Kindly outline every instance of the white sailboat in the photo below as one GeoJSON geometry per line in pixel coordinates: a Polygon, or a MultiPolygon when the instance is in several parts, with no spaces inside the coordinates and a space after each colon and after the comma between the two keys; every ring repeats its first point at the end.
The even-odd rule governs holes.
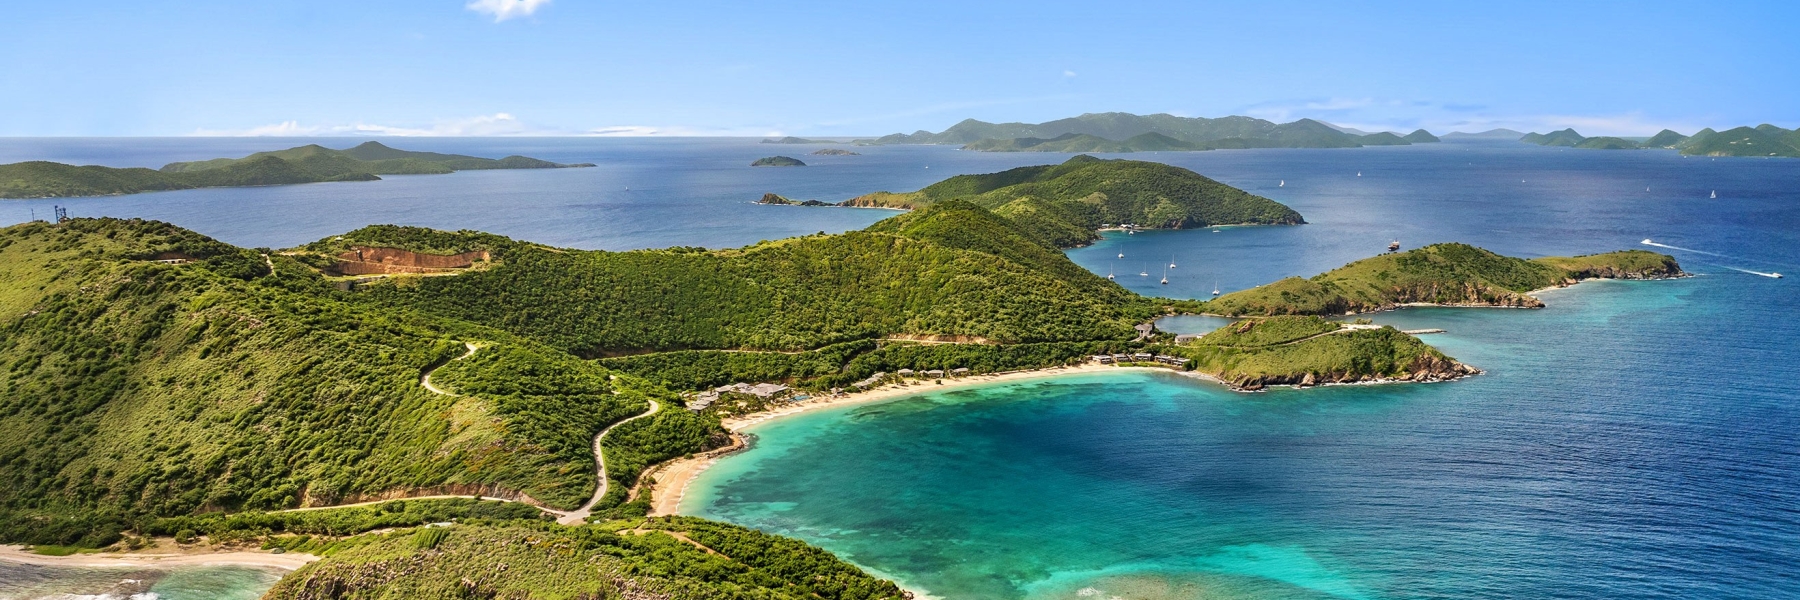
{"type": "Polygon", "coordinates": [[[1278,187],[1284,187],[1285,185],[1285,180],[1281,180],[1279,184],[1278,183],[1278,187]]]}
{"type": "Polygon", "coordinates": [[[1107,279],[1111,280],[1115,280],[1115,275],[1114,273],[1115,269],[1113,265],[1109,264],[1109,273],[1107,279]]]}
{"type": "Polygon", "coordinates": [[[1121,252],[1117,254],[1117,258],[1122,259],[1123,257],[1123,253],[1121,252]]]}
{"type": "Polygon", "coordinates": [[[1713,190],[1709,196],[1709,199],[1716,199],[1717,197],[1716,190],[1713,190]]]}
{"type": "Polygon", "coordinates": [[[1220,295],[1220,291],[1218,287],[1217,281],[1215,279],[1215,285],[1211,295],[1216,296],[1220,295]]]}
{"type": "Polygon", "coordinates": [[[1146,277],[1148,276],[1147,265],[1148,264],[1146,264],[1143,271],[1139,272],[1141,277],[1146,277]]]}
{"type": "Polygon", "coordinates": [[[1169,265],[1169,268],[1176,268],[1175,257],[1173,256],[1172,255],[1171,262],[1169,265]]]}
{"type": "Polygon", "coordinates": [[[1165,269],[1165,273],[1162,279],[1161,280],[1161,284],[1163,285],[1167,285],[1169,281],[1167,275],[1167,269],[1165,269]]]}
{"type": "Polygon", "coordinates": [[[1360,171],[1358,171],[1356,176],[1359,177],[1363,176],[1362,175],[1360,171]]]}

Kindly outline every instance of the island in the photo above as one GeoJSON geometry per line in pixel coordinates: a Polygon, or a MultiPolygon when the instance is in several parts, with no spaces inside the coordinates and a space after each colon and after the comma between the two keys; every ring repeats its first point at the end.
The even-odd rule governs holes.
{"type": "Polygon", "coordinates": [[[1785,129],[1771,124],[1764,124],[1754,127],[1738,127],[1721,132],[1708,128],[1687,136],[1665,129],[1654,136],[1639,142],[1617,137],[1585,137],[1571,128],[1546,134],[1532,133],[1524,135],[1518,141],[1541,145],[1593,149],[1674,149],[1687,156],[1800,157],[1800,130],[1785,129]]]}
{"type": "Polygon", "coordinates": [[[284,150],[257,153],[243,158],[171,163],[159,169],[79,166],[43,161],[35,161],[0,165],[0,198],[17,199],[116,195],[195,188],[276,185],[341,181],[372,181],[389,174],[443,174],[463,170],[571,168],[595,166],[590,163],[562,164],[521,156],[492,159],[461,155],[396,150],[373,140],[345,150],[335,150],[314,144],[284,150]]]}
{"type": "Polygon", "coordinates": [[[806,166],[805,163],[795,158],[783,156],[772,156],[758,159],[752,162],[750,166],[755,167],[799,167],[806,166]]]}
{"type": "Polygon", "coordinates": [[[765,193],[757,202],[758,204],[771,205],[819,206],[836,206],[836,204],[811,199],[802,201],[795,201],[773,193],[765,193]]]}
{"type": "Polygon", "coordinates": [[[906,385],[1135,368],[1215,380],[1247,394],[1278,385],[1444,381],[1479,373],[1403,331],[1320,317],[1413,303],[1531,305],[1524,291],[1587,278],[1679,276],[1673,259],[1644,251],[1522,261],[1455,244],[1385,255],[1309,280],[1288,280],[1206,302],[1144,297],[1074,264],[1060,249],[1086,241],[1097,226],[1304,223],[1293,209],[1173,166],[1078,157],[1062,164],[953,177],[916,192],[876,197],[909,209],[859,231],[804,236],[727,249],[684,247],[616,252],[561,248],[485,233],[377,224],[284,250],[241,248],[156,220],[102,218],[26,223],[0,229],[0,365],[0,481],[0,542],[31,546],[19,555],[39,558],[103,548],[123,558],[173,547],[295,567],[268,598],[511,597],[527,592],[583,597],[905,598],[909,592],[803,542],[703,519],[665,516],[680,494],[680,480],[656,477],[670,461],[704,461],[744,447],[741,416],[800,402],[854,402],[906,393],[906,385]],[[1173,336],[1154,329],[1158,316],[1193,312],[1253,316],[1203,336],[1173,336]]]}
{"type": "Polygon", "coordinates": [[[1088,114],[1042,123],[988,123],[972,119],[964,120],[939,133],[923,131],[854,141],[859,145],[916,144],[956,144],[973,151],[1012,152],[1107,152],[1186,151],[1256,148],[1351,148],[1375,145],[1405,145],[1440,141],[1423,129],[1404,136],[1389,132],[1366,133],[1306,118],[1283,124],[1249,117],[1195,118],[1165,114],[1143,115],[1113,112],[1088,114]]]}
{"type": "Polygon", "coordinates": [[[860,153],[848,150],[832,148],[828,148],[815,151],[809,154],[819,156],[860,156],[860,153]]]}
{"type": "Polygon", "coordinates": [[[1205,303],[1202,312],[1228,316],[1267,315],[1340,315],[1381,311],[1412,305],[1536,308],[1544,306],[1532,291],[1564,286],[1590,279],[1666,279],[1686,276],[1673,257],[1638,249],[1586,256],[1527,259],[1507,257],[1466,244],[1444,243],[1360,260],[1308,279],[1292,277],[1261,286],[1224,295],[1205,303]]]}

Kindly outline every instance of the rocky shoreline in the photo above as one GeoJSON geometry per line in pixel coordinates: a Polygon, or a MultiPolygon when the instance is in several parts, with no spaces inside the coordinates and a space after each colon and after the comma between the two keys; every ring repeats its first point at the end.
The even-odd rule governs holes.
{"type": "Polygon", "coordinates": [[[1371,374],[1356,374],[1344,371],[1323,373],[1309,372],[1273,375],[1247,376],[1229,379],[1211,375],[1206,376],[1239,392],[1258,392],[1276,386],[1290,386],[1296,388],[1305,388],[1319,386],[1388,383],[1430,383],[1450,381],[1484,373],[1481,369],[1450,359],[1426,355],[1417,358],[1404,375],[1390,376],[1371,374]]]}

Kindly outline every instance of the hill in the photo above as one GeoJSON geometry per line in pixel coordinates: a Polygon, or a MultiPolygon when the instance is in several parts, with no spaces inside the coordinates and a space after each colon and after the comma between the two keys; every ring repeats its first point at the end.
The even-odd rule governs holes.
{"type": "Polygon", "coordinates": [[[371,181],[383,174],[442,174],[459,170],[585,167],[592,164],[564,165],[521,156],[511,156],[497,160],[469,156],[397,150],[373,141],[343,151],[313,145],[253,154],[245,158],[172,163],[159,170],[89,166],[79,167],[42,161],[0,165],[0,198],[33,198],[114,195],[193,188],[274,185],[342,181],[371,181]]]}
{"type": "MultiPolygon", "coordinates": [[[[451,277],[429,277],[369,291],[384,302],[501,329],[586,357],[688,349],[803,350],[851,340],[905,335],[987,340],[1004,343],[1131,338],[1131,326],[1150,316],[1150,304],[1086,271],[1006,219],[967,203],[948,202],[846,234],[808,236],[719,251],[685,248],[624,252],[553,250],[491,236],[466,236],[468,244],[492,251],[496,266],[451,277]]],[[[342,237],[362,244],[394,246],[392,232],[360,230],[342,237]]],[[[465,236],[422,231],[420,235],[465,236]]]]}
{"type": "Polygon", "coordinates": [[[1207,375],[1239,390],[1252,391],[1273,385],[1309,386],[1336,383],[1358,383],[1382,381],[1441,381],[1478,373],[1477,369],[1460,363],[1415,338],[1390,327],[1333,322],[1317,317],[1277,316],[1235,322],[1183,344],[1157,348],[1161,352],[1190,359],[1188,368],[1207,375]]]}
{"type": "MultiPolygon", "coordinates": [[[[348,502],[392,492],[480,493],[570,509],[589,497],[595,483],[591,437],[605,425],[645,410],[650,399],[670,399],[666,392],[497,330],[439,319],[345,294],[295,256],[261,256],[158,222],[78,218],[62,224],[29,223],[0,230],[0,359],[10,369],[0,385],[0,493],[0,540],[104,546],[141,518],[348,502]],[[421,374],[435,370],[442,395],[420,385],[421,374]],[[465,360],[465,341],[485,344],[465,360]]],[[[673,437],[689,448],[613,448],[623,456],[656,457],[702,449],[717,426],[684,411],[669,411],[641,426],[694,432],[673,437]]]]}
{"type": "Polygon", "coordinates": [[[1438,143],[1442,140],[1425,129],[1418,129],[1410,133],[1403,137],[1407,141],[1414,144],[1425,143],[1438,143]]]}
{"type": "Polygon", "coordinates": [[[860,156],[860,153],[848,150],[832,148],[815,150],[811,155],[824,156],[860,156]]]}
{"type": "Polygon", "coordinates": [[[962,150],[996,152],[1124,153],[1146,151],[1185,151],[1211,149],[1204,145],[1187,143],[1152,131],[1121,141],[1114,141],[1092,135],[1071,133],[1049,139],[1033,138],[1019,138],[1006,140],[986,139],[963,145],[962,150]]]}
{"type": "Polygon", "coordinates": [[[1590,149],[1639,149],[1640,145],[1635,142],[1621,138],[1615,137],[1604,136],[1598,137],[1585,138],[1574,146],[1575,148],[1590,149]]]}
{"type": "Polygon", "coordinates": [[[1570,128],[1545,134],[1533,133],[1526,134],[1518,140],[1522,142],[1547,146],[1574,147],[1586,139],[1574,130],[1570,128]]]}
{"type": "Polygon", "coordinates": [[[1665,149],[1674,148],[1688,139],[1688,137],[1668,129],[1664,129],[1640,145],[1645,148],[1660,148],[1665,149]]]}
{"type": "Polygon", "coordinates": [[[1527,134],[1513,130],[1501,128],[1497,128],[1480,132],[1472,133],[1458,131],[1449,133],[1441,137],[1445,139],[1482,139],[1516,141],[1527,134]]]}
{"type": "MultiPolygon", "coordinates": [[[[865,145],[900,144],[947,144],[968,145],[983,142],[1005,148],[1008,142],[1027,139],[1054,140],[1070,135],[1087,136],[1101,140],[1127,140],[1152,133],[1195,146],[1181,149],[1269,148],[1345,148],[1362,146],[1361,136],[1342,131],[1322,122],[1306,119],[1283,124],[1249,117],[1233,116],[1214,119],[1181,117],[1165,114],[1143,116],[1117,112],[1089,114],[1037,124],[1015,123],[994,124],[971,119],[960,122],[939,133],[920,131],[910,134],[894,134],[875,139],[861,139],[854,143],[865,145]]],[[[1051,151],[1092,152],[1126,150],[1101,150],[1096,148],[1051,151]]]]}
{"type": "Polygon", "coordinates": [[[1675,145],[1682,154],[1699,156],[1788,157],[1800,157],[1800,130],[1788,130],[1773,125],[1766,124],[1756,127],[1739,127],[1719,132],[1706,129],[1675,145]]]}
{"type": "Polygon", "coordinates": [[[749,166],[756,167],[793,167],[806,166],[806,164],[800,160],[784,156],[773,156],[758,159],[752,162],[749,166]]]}
{"type": "Polygon", "coordinates": [[[1530,260],[1501,256],[1470,245],[1447,243],[1364,259],[1308,279],[1290,277],[1270,284],[1221,296],[1204,304],[1205,312],[1224,315],[1327,315],[1380,311],[1415,303],[1462,306],[1542,307],[1542,302],[1528,294],[1533,290],[1560,286],[1586,279],[1658,279],[1684,275],[1673,257],[1639,250],[1575,257],[1552,257],[1530,260]]]}
{"type": "Polygon", "coordinates": [[[1059,165],[1024,167],[993,174],[955,176],[912,193],[898,194],[881,192],[846,201],[845,205],[918,208],[953,199],[965,200],[1007,217],[1039,239],[1061,248],[1082,245],[1096,238],[1094,231],[1105,225],[1130,223],[1145,227],[1164,228],[1203,227],[1226,224],[1302,224],[1305,220],[1296,212],[1276,202],[1238,190],[1188,170],[1159,163],[1127,160],[1103,160],[1082,154],[1059,165]]]}

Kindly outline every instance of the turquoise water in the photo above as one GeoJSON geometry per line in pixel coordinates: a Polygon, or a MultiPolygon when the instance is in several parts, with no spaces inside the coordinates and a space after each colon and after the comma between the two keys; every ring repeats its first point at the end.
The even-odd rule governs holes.
{"type": "Polygon", "coordinates": [[[79,599],[114,600],[255,600],[286,572],[244,567],[184,567],[168,569],[48,567],[0,562],[0,600],[79,599]]]}
{"type": "Polygon", "coordinates": [[[1444,384],[1350,386],[1244,394],[1173,375],[1130,372],[1066,377],[956,390],[796,416],[756,427],[757,446],[703,473],[683,506],[685,511],[807,539],[929,595],[947,598],[1108,598],[1292,597],[1296,598],[1795,597],[1800,544],[1794,506],[1797,461],[1793,348],[1768,338],[1794,334],[1792,305],[1749,307],[1730,304],[1758,291],[1736,278],[1700,277],[1666,282],[1598,282],[1546,293],[1547,310],[1425,309],[1378,314],[1375,320],[1408,328],[1445,327],[1429,341],[1489,374],[1444,384]]]}

